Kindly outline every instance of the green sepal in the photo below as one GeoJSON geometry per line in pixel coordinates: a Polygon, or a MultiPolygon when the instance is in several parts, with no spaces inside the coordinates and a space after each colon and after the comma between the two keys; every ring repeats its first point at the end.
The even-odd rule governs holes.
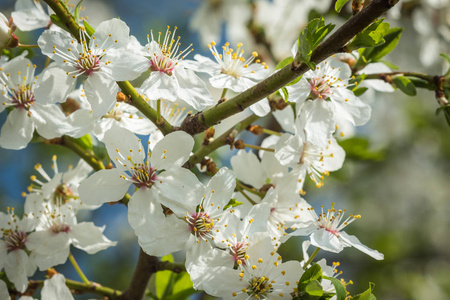
{"type": "Polygon", "coordinates": [[[70,32],[70,31],[66,25],[60,19],[56,14],[51,14],[50,16],[51,22],[64,30],[68,32],[70,32]]]}
{"type": "Polygon", "coordinates": [[[89,36],[91,36],[95,33],[95,29],[85,20],[83,20],[83,26],[85,27],[86,31],[87,32],[89,36]]]}
{"type": "Polygon", "coordinates": [[[305,29],[303,29],[299,36],[298,43],[298,51],[294,61],[299,62],[303,62],[308,65],[308,67],[314,70],[316,65],[310,61],[312,53],[314,50],[328,34],[332,31],[335,26],[334,24],[329,24],[325,25],[323,17],[319,19],[314,19],[309,22],[305,29]]]}
{"type": "Polygon", "coordinates": [[[367,290],[360,294],[356,295],[353,298],[352,296],[352,300],[376,300],[375,296],[372,293],[372,291],[375,285],[373,283],[369,283],[369,287],[367,290]]]}
{"type": "Polygon", "coordinates": [[[385,65],[394,70],[398,70],[399,68],[399,67],[390,62],[383,60],[378,61],[382,63],[385,65]]]}
{"type": "Polygon", "coordinates": [[[284,96],[284,101],[287,102],[288,102],[289,96],[289,94],[286,87],[282,87],[284,88],[281,88],[281,90],[284,96]]]}
{"type": "Polygon", "coordinates": [[[339,14],[342,8],[349,0],[337,0],[335,6],[336,13],[337,11],[339,14]]]}
{"type": "Polygon", "coordinates": [[[79,11],[81,7],[81,5],[84,0],[80,0],[76,6],[75,8],[74,15],[74,19],[77,24],[79,20],[79,11]]]}
{"type": "Polygon", "coordinates": [[[356,35],[353,39],[346,47],[347,51],[352,51],[360,48],[375,47],[380,45],[386,42],[384,38],[390,26],[390,23],[383,23],[384,17],[374,22],[362,31],[356,35]]]}
{"type": "Polygon", "coordinates": [[[323,279],[327,279],[327,280],[331,281],[331,282],[335,288],[336,294],[336,300],[345,300],[347,296],[347,292],[345,287],[340,280],[336,279],[337,278],[331,277],[323,276],[323,279]]]}
{"type": "MultiPolygon", "coordinates": [[[[378,61],[383,57],[395,49],[400,39],[401,35],[403,31],[403,28],[390,28],[387,32],[383,37],[385,41],[383,44],[373,48],[370,54],[369,59],[369,60],[373,62],[378,61]]],[[[390,24],[384,23],[385,24],[389,25],[390,24]]]]}
{"type": "Polygon", "coordinates": [[[240,202],[236,200],[236,198],[232,199],[231,198],[229,202],[228,202],[226,206],[224,206],[223,210],[225,211],[227,209],[231,207],[235,207],[240,205],[244,203],[242,202],[240,202]]]}
{"type": "Polygon", "coordinates": [[[404,93],[409,96],[415,96],[417,92],[415,86],[411,80],[404,76],[400,75],[398,76],[394,76],[392,77],[392,81],[398,89],[399,89],[404,93]]]}
{"type": "Polygon", "coordinates": [[[278,63],[275,68],[276,70],[281,69],[290,64],[293,62],[293,58],[292,57],[288,57],[278,63]]]}

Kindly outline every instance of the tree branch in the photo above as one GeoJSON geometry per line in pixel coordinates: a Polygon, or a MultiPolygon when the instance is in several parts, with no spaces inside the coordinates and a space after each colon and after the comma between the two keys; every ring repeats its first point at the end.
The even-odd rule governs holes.
{"type": "MultiPolygon", "coordinates": [[[[233,98],[203,112],[198,113],[183,122],[181,129],[193,135],[201,132],[227,118],[232,115],[244,110],[246,108],[271,94],[309,70],[305,64],[300,62],[296,62],[285,67],[264,80],[233,98]]],[[[343,47],[358,33],[369,25],[398,2],[398,0],[374,0],[370,5],[365,8],[359,13],[352,17],[313,51],[311,61],[317,64],[333,54],[338,52],[342,52],[343,47]]]]}

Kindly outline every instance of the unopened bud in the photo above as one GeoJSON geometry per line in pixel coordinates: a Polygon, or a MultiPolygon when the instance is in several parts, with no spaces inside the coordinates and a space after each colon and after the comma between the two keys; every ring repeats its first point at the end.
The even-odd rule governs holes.
{"type": "Polygon", "coordinates": [[[288,104],[282,99],[280,99],[276,104],[276,108],[279,110],[283,110],[288,104]]]}
{"type": "Polygon", "coordinates": [[[263,127],[259,125],[252,125],[248,127],[247,130],[256,135],[259,135],[263,133],[263,127]]]}
{"type": "Polygon", "coordinates": [[[215,130],[212,126],[205,131],[205,136],[202,144],[204,145],[208,145],[209,143],[213,141],[215,132],[215,130]]]}
{"type": "Polygon", "coordinates": [[[353,0],[352,3],[352,9],[353,15],[354,15],[360,12],[364,6],[364,4],[365,0],[353,0]]]}
{"type": "Polygon", "coordinates": [[[218,171],[217,166],[211,159],[206,165],[207,171],[212,174],[216,174],[218,171]]]}
{"type": "Polygon", "coordinates": [[[13,25],[12,17],[8,20],[5,15],[3,15],[0,11],[0,50],[4,48],[14,48],[18,46],[19,44],[19,40],[13,33],[17,27],[13,25]]]}
{"type": "Polygon", "coordinates": [[[261,192],[267,192],[270,188],[274,187],[275,189],[275,185],[271,184],[266,184],[262,186],[259,190],[261,192]]]}
{"type": "Polygon", "coordinates": [[[121,92],[117,92],[116,98],[117,102],[126,102],[127,98],[125,94],[121,92]]]}
{"type": "Polygon", "coordinates": [[[67,98],[66,102],[60,104],[63,111],[66,115],[67,116],[74,112],[80,108],[80,103],[72,98],[67,98]]]}
{"type": "Polygon", "coordinates": [[[245,148],[245,144],[243,140],[239,139],[235,141],[234,144],[235,148],[238,149],[243,149],[245,148]]]}

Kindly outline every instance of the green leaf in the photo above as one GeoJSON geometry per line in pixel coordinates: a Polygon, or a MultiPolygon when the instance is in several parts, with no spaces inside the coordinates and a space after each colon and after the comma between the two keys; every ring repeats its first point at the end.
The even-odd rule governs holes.
{"type": "Polygon", "coordinates": [[[349,51],[355,50],[361,48],[373,47],[378,46],[386,42],[385,41],[384,37],[390,26],[390,23],[383,23],[384,18],[376,21],[367,27],[362,31],[356,35],[353,39],[346,47],[349,51]]]}
{"type": "Polygon", "coordinates": [[[50,16],[51,22],[64,30],[68,32],[70,32],[66,25],[64,24],[56,14],[51,14],[50,16]]]}
{"type": "Polygon", "coordinates": [[[76,6],[75,8],[74,15],[75,22],[78,23],[79,17],[79,11],[81,7],[81,5],[84,0],[80,0],[76,6]]]}
{"type": "Polygon", "coordinates": [[[290,64],[293,62],[293,58],[291,57],[287,57],[289,58],[286,58],[277,64],[275,69],[277,69],[275,70],[281,69],[290,64]]]}
{"type": "Polygon", "coordinates": [[[232,199],[231,198],[227,205],[222,209],[225,210],[231,207],[235,207],[240,205],[244,203],[242,202],[240,202],[236,200],[236,198],[232,199]]]}
{"type": "Polygon", "coordinates": [[[378,61],[393,50],[394,50],[398,43],[400,38],[403,31],[403,28],[390,28],[384,36],[385,43],[379,46],[373,48],[368,59],[372,62],[378,61]]]}
{"type": "Polygon", "coordinates": [[[337,12],[339,13],[344,5],[350,0],[337,0],[335,6],[336,13],[337,12]]]}
{"type": "Polygon", "coordinates": [[[85,27],[86,31],[90,37],[91,36],[94,34],[95,30],[86,20],[83,20],[83,26],[85,27]]]}
{"type": "Polygon", "coordinates": [[[396,70],[400,69],[399,68],[399,67],[395,65],[390,62],[383,60],[378,61],[384,64],[390,68],[396,70]]]}
{"type": "Polygon", "coordinates": [[[359,87],[361,88],[357,88],[353,90],[354,95],[357,97],[358,97],[365,93],[368,89],[367,87],[359,87]]]}
{"type": "Polygon", "coordinates": [[[170,295],[163,298],[163,300],[177,300],[186,299],[186,300],[193,294],[198,292],[198,291],[192,288],[188,289],[187,289],[175,294],[170,295]]]}
{"type": "Polygon", "coordinates": [[[320,282],[322,277],[322,270],[319,264],[314,264],[304,272],[298,284],[298,290],[301,291],[305,291],[305,287],[307,286],[309,282],[316,280],[320,282]]]}
{"type": "Polygon", "coordinates": [[[315,69],[315,64],[309,61],[314,50],[327,35],[331,32],[335,25],[331,24],[325,25],[323,17],[319,19],[314,19],[309,22],[305,29],[303,29],[299,36],[298,43],[298,51],[295,60],[298,62],[303,62],[307,64],[310,69],[315,69]]]}
{"type": "MultiPolygon", "coordinates": [[[[441,53],[440,56],[443,58],[450,64],[450,57],[449,55],[445,53],[441,53]]],[[[449,76],[450,74],[450,66],[449,68],[445,74],[442,76],[449,76]]]]}
{"type": "Polygon", "coordinates": [[[392,77],[392,81],[395,85],[398,88],[404,93],[409,96],[415,96],[417,92],[415,87],[412,81],[406,77],[401,75],[397,76],[392,77]]]}
{"type": "MultiPolygon", "coordinates": [[[[175,274],[172,271],[167,270],[159,271],[151,277],[151,285],[150,290],[151,294],[155,296],[158,299],[163,299],[167,295],[172,294],[173,284],[175,278],[174,277],[175,274]]],[[[172,255],[167,255],[162,257],[161,261],[167,261],[172,262],[174,261],[172,255]]]]}
{"type": "Polygon", "coordinates": [[[317,280],[311,280],[306,286],[304,291],[309,295],[314,297],[315,298],[320,298],[323,294],[323,288],[319,281],[317,280]]]}
{"type": "Polygon", "coordinates": [[[166,300],[175,300],[186,299],[191,295],[197,292],[197,291],[193,289],[193,284],[188,273],[186,272],[182,272],[178,274],[174,274],[175,280],[171,294],[164,297],[163,299],[166,300]]]}
{"type": "Polygon", "coordinates": [[[371,296],[375,297],[371,293],[375,285],[373,283],[369,283],[369,288],[367,290],[360,294],[356,295],[353,298],[352,296],[352,300],[372,300],[371,296]]]}
{"type": "Polygon", "coordinates": [[[336,293],[336,300],[345,300],[347,296],[347,292],[345,287],[340,280],[336,279],[337,278],[331,277],[323,276],[324,279],[330,280],[333,285],[334,285],[336,293]]]}

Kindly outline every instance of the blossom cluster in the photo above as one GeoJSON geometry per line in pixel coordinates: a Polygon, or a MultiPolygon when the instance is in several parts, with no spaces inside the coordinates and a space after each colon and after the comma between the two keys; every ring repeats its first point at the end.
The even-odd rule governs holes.
{"type": "MultiPolygon", "coordinates": [[[[249,106],[247,113],[258,117],[273,116],[282,130],[278,131],[260,129],[269,135],[257,146],[239,142],[236,137],[241,128],[229,123],[228,144],[240,150],[232,154],[229,167],[213,158],[197,152],[220,139],[209,128],[201,146],[190,133],[182,130],[184,121],[209,109],[220,108],[229,93],[242,93],[279,71],[262,61],[262,55],[255,51],[248,54],[242,43],[208,44],[211,56],[192,55],[193,45],[185,46],[175,27],[159,33],[149,32],[146,45],[142,45],[122,20],[116,18],[102,22],[94,29],[80,24],[77,32],[68,32],[52,24],[39,2],[19,0],[12,16],[17,27],[23,31],[46,27],[36,43],[50,62],[42,71],[24,54],[0,60],[0,111],[8,114],[0,132],[0,147],[15,150],[26,148],[33,139],[64,145],[78,153],[82,158],[75,167],[61,173],[55,155],[52,159],[53,175],[37,164],[25,197],[22,219],[9,207],[6,213],[0,212],[0,267],[13,287],[7,286],[0,279],[0,297],[8,298],[11,289],[28,300],[29,280],[37,271],[44,271],[74,259],[70,250],[71,246],[92,254],[116,245],[103,234],[104,229],[91,222],[77,222],[77,213],[82,210],[95,210],[105,203],[117,202],[127,205],[128,220],[142,250],[150,256],[164,256],[181,250],[185,252],[185,268],[195,289],[226,299],[291,299],[299,296],[298,285],[304,271],[312,265],[307,249],[311,246],[339,254],[345,247],[353,247],[380,261],[384,255],[361,243],[357,237],[347,234],[344,228],[361,217],[340,208],[339,199],[329,207],[313,207],[308,203],[305,190],[326,185],[325,177],[342,168],[346,153],[337,141],[352,136],[355,127],[366,124],[371,116],[371,107],[356,95],[355,72],[344,55],[331,56],[308,71],[298,80],[249,106]],[[295,236],[303,236],[304,258],[302,262],[284,261],[277,251],[284,242],[295,236]],[[102,161],[84,144],[78,142],[87,139],[106,149],[107,158],[102,161]],[[132,89],[144,105],[137,105],[123,86],[136,79],[142,84],[132,89]],[[220,98],[214,97],[214,89],[223,91],[220,98]],[[171,125],[170,133],[163,129],[163,124],[171,125]],[[149,112],[156,113],[156,121],[149,118],[149,112]],[[199,175],[206,164],[207,174],[199,175]],[[253,147],[260,152],[245,151],[253,147]]],[[[61,274],[53,274],[43,284],[42,299],[73,299],[61,274]]],[[[288,37],[277,43],[276,33],[267,30],[268,37],[273,40],[277,56],[291,48],[293,61],[299,51],[297,42],[288,37]]],[[[263,12],[276,4],[275,17],[282,17],[280,1],[256,1],[263,12]]],[[[331,267],[320,261],[324,274],[334,278],[336,263],[331,267]]],[[[202,27],[202,36],[215,37],[211,30],[219,25],[215,23],[209,28],[202,27]]],[[[228,1],[224,12],[235,11],[240,1],[228,1]]],[[[324,291],[337,292],[330,280],[323,280],[324,291]]],[[[320,5],[310,3],[310,8],[321,9],[327,0],[320,5]]],[[[204,15],[208,9],[202,6],[196,14],[204,15]]],[[[190,25],[197,29],[200,18],[190,25]]],[[[370,74],[362,68],[357,75],[370,74]]],[[[378,89],[377,85],[366,84],[367,88],[378,89]]],[[[357,60],[357,52],[348,56],[357,60]]],[[[11,38],[11,22],[7,37],[11,38]]],[[[246,13],[238,10],[234,16],[246,13]]],[[[214,22],[224,17],[215,16],[214,22]]]]}

